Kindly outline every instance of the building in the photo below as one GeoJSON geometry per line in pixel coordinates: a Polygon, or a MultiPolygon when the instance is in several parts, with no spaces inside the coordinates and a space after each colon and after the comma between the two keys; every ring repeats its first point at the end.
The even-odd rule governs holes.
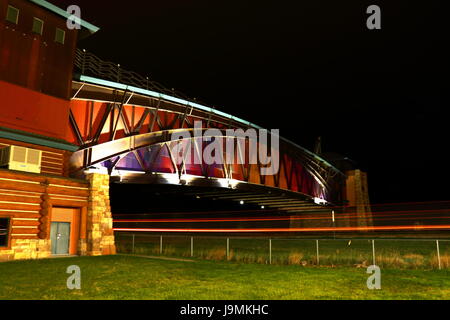
{"type": "Polygon", "coordinates": [[[0,0],[0,260],[42,258],[54,255],[90,255],[115,254],[115,249],[109,200],[109,176],[88,173],[85,180],[71,179],[68,172],[68,164],[71,154],[79,148],[68,141],[68,126],[74,61],[77,39],[98,31],[97,27],[81,20],[81,30],[67,28],[67,20],[70,15],[65,11],[43,0],[0,0]]]}

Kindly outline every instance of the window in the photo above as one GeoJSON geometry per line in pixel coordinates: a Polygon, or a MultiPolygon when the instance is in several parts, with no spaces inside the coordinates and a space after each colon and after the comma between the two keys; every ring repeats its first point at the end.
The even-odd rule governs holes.
{"type": "Polygon", "coordinates": [[[43,20],[39,19],[35,17],[34,16],[33,21],[32,32],[36,34],[42,35],[43,31],[43,27],[44,23],[43,20]]]}
{"type": "Polygon", "coordinates": [[[57,28],[56,29],[55,42],[59,43],[64,44],[65,38],[65,31],[61,29],[57,28]]]}
{"type": "Polygon", "coordinates": [[[18,24],[19,13],[19,9],[16,8],[11,6],[8,6],[6,20],[9,22],[16,24],[18,24]]]}
{"type": "Polygon", "coordinates": [[[9,227],[9,218],[0,218],[0,247],[7,247],[8,245],[9,227]]]}

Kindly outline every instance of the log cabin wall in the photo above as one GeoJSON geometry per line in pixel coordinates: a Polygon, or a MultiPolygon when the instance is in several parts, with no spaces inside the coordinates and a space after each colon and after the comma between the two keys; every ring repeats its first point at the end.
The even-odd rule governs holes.
{"type": "Polygon", "coordinates": [[[87,212],[90,189],[87,181],[66,178],[47,175],[26,173],[0,169],[0,218],[9,218],[7,246],[0,247],[0,260],[30,259],[50,257],[51,255],[50,226],[53,208],[73,208],[80,210],[79,237],[76,254],[83,255],[88,254],[86,244],[87,233],[88,229],[87,222],[87,212]]]}
{"type": "Polygon", "coordinates": [[[72,153],[68,151],[46,147],[27,143],[12,140],[4,139],[0,138],[0,149],[7,147],[11,145],[20,146],[33,149],[42,150],[41,174],[47,174],[68,177],[69,175],[69,166],[68,168],[69,159],[72,153]]]}
{"type": "Polygon", "coordinates": [[[46,1],[0,0],[0,149],[12,145],[25,147],[42,151],[40,174],[29,173],[0,168],[0,261],[5,260],[45,258],[54,254],[89,255],[114,254],[115,248],[109,199],[109,177],[96,174],[87,175],[87,180],[69,179],[69,157],[78,147],[64,140],[68,129],[73,66],[77,37],[81,33],[95,33],[98,28],[82,20],[80,31],[67,29],[65,10],[58,9],[46,1]],[[54,250],[62,242],[64,250],[54,250]]]}

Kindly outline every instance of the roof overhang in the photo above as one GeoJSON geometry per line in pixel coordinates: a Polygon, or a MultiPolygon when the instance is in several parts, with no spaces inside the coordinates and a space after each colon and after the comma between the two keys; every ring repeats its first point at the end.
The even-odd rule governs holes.
{"type": "Polygon", "coordinates": [[[27,0],[38,5],[66,19],[68,19],[73,20],[81,25],[84,29],[88,30],[91,34],[97,32],[100,28],[82,19],[78,19],[73,17],[71,14],[47,1],[43,0],[27,0]]]}
{"type": "Polygon", "coordinates": [[[32,144],[44,146],[52,148],[64,150],[72,152],[78,151],[79,147],[64,140],[52,138],[19,130],[8,128],[0,127],[0,138],[19,141],[32,144]]]}

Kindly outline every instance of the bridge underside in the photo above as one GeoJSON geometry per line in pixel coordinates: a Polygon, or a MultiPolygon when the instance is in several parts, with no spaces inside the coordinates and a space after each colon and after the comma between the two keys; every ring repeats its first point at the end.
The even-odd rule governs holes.
{"type": "Polygon", "coordinates": [[[111,177],[111,184],[126,185],[133,184],[145,189],[145,185],[154,186],[153,192],[159,192],[160,186],[165,185],[170,185],[174,187],[173,189],[165,188],[170,190],[178,190],[177,192],[186,196],[193,196],[208,199],[239,202],[243,202],[247,204],[252,204],[256,206],[274,209],[287,213],[295,213],[311,211],[328,210],[326,206],[315,203],[309,196],[298,193],[280,189],[268,187],[261,185],[238,182],[231,187],[226,187],[222,185],[227,180],[221,179],[211,179],[198,177],[189,181],[189,183],[177,183],[172,179],[177,179],[177,175],[145,174],[138,174],[128,173],[127,175],[111,177]],[[176,187],[181,187],[180,189],[176,189],[176,187]]]}
{"type": "MultiPolygon", "coordinates": [[[[284,190],[242,183],[232,188],[226,188],[208,185],[207,181],[197,181],[188,185],[169,184],[165,179],[156,175],[151,179],[144,176],[111,177],[111,206],[114,219],[114,228],[119,231],[125,231],[130,227],[130,232],[143,231],[150,231],[154,233],[180,232],[180,230],[190,230],[186,233],[210,233],[236,234],[232,231],[225,232],[221,230],[239,229],[244,230],[238,234],[256,234],[251,230],[261,228],[279,228],[286,231],[292,228],[327,228],[332,227],[331,213],[334,208],[314,203],[308,196],[284,190]]],[[[337,217],[343,213],[335,209],[337,217]]],[[[273,233],[284,233],[277,231],[273,233]]]]}

